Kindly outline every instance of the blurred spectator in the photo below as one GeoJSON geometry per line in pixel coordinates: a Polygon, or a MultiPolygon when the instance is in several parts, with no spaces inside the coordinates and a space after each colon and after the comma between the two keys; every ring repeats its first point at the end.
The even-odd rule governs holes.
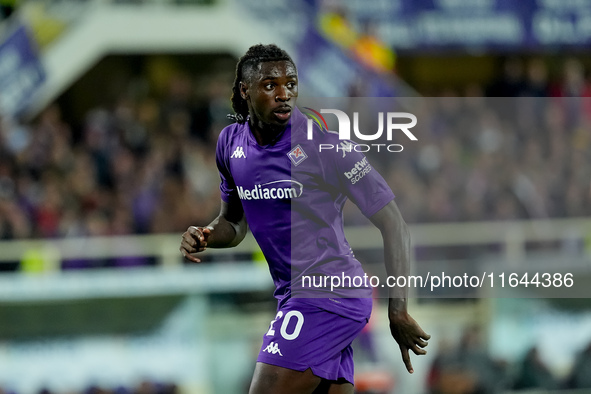
{"type": "MultiPolygon", "coordinates": [[[[80,391],[67,391],[68,394],[179,394],[179,386],[173,382],[164,382],[144,380],[133,386],[126,386],[122,385],[112,388],[93,385],[86,387],[80,391]]],[[[65,394],[64,392],[56,391],[46,387],[42,387],[36,392],[40,394],[65,394]]],[[[0,386],[0,394],[20,394],[17,392],[7,391],[0,386]]]]}
{"type": "Polygon", "coordinates": [[[552,95],[558,97],[557,106],[563,113],[567,128],[572,129],[589,124],[591,120],[591,86],[586,78],[583,64],[577,59],[571,58],[566,60],[563,64],[561,79],[552,91],[552,95]]]}
{"type": "Polygon", "coordinates": [[[507,380],[503,364],[492,360],[483,345],[480,328],[473,325],[465,330],[459,343],[455,348],[446,342],[442,342],[430,368],[427,383],[430,394],[470,394],[495,393],[507,388],[507,380]]]}
{"type": "Polygon", "coordinates": [[[577,356],[573,365],[571,373],[567,381],[568,388],[577,389],[591,389],[591,343],[589,343],[585,349],[577,356]]]}
{"type": "Polygon", "coordinates": [[[549,390],[557,388],[556,382],[547,366],[543,362],[536,347],[529,349],[522,361],[518,376],[515,378],[514,389],[518,390],[537,389],[544,389],[549,390]]]}
{"type": "Polygon", "coordinates": [[[520,96],[527,97],[544,97],[548,96],[549,90],[548,71],[545,62],[539,58],[533,58],[528,62],[527,66],[525,82],[523,88],[520,93],[520,96]]]}
{"type": "Polygon", "coordinates": [[[14,12],[17,5],[17,1],[15,0],[4,0],[0,2],[0,22],[4,19],[5,19],[11,16],[14,12]]]}
{"type": "Polygon", "coordinates": [[[466,394],[474,391],[476,385],[475,378],[461,369],[453,360],[453,354],[454,350],[452,345],[445,340],[441,340],[438,347],[438,351],[432,362],[428,373],[426,385],[429,394],[466,394]]]}
{"type": "Polygon", "coordinates": [[[515,97],[522,96],[522,94],[524,87],[523,65],[520,59],[514,57],[510,57],[503,60],[500,74],[487,89],[487,95],[491,97],[515,97]]]}

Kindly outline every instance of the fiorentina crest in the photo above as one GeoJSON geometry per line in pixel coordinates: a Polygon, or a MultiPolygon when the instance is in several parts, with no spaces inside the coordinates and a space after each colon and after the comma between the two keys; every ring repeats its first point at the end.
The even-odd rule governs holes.
{"type": "Polygon", "coordinates": [[[297,166],[302,162],[308,157],[299,144],[297,146],[288,153],[288,155],[290,159],[295,166],[297,166]]]}

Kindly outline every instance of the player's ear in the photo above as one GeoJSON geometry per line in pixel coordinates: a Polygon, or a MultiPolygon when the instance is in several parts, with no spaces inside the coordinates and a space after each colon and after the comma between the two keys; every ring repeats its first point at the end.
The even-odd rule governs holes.
{"type": "Polygon", "coordinates": [[[248,85],[244,82],[241,81],[239,84],[239,87],[241,98],[245,100],[248,98],[248,85]]]}

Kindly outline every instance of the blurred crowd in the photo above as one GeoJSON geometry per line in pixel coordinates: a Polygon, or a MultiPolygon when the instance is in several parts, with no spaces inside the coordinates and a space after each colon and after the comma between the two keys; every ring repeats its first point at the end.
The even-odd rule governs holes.
{"type": "Polygon", "coordinates": [[[540,390],[541,392],[554,391],[591,389],[591,342],[578,353],[569,372],[562,378],[556,376],[546,364],[541,356],[537,347],[533,347],[526,352],[522,359],[513,365],[501,360],[496,360],[489,355],[484,345],[481,331],[479,327],[473,326],[466,329],[457,345],[442,342],[430,368],[427,379],[427,386],[429,394],[482,394],[502,392],[540,390]]]}
{"type": "Polygon", "coordinates": [[[49,106],[32,124],[3,123],[0,134],[0,238],[61,237],[178,232],[194,223],[209,223],[219,208],[218,176],[216,168],[213,130],[219,131],[228,123],[225,119],[229,103],[227,91],[223,88],[223,99],[216,99],[216,85],[212,84],[209,99],[202,103],[194,103],[190,82],[186,77],[178,77],[171,81],[169,95],[158,100],[147,97],[135,98],[125,94],[110,108],[94,108],[88,112],[82,125],[77,128],[64,122],[58,105],[49,106]]]}
{"type": "MultiPolygon", "coordinates": [[[[212,76],[196,96],[195,77],[179,75],[169,80],[167,93],[161,96],[125,92],[111,105],[89,109],[80,125],[64,122],[59,105],[51,105],[30,123],[17,123],[3,119],[0,124],[0,239],[86,236],[183,232],[189,225],[209,223],[219,209],[219,178],[215,164],[215,141],[222,128],[229,123],[231,79],[212,76]]],[[[392,187],[405,218],[409,223],[578,217],[591,215],[590,193],[591,109],[590,87],[583,65],[573,58],[564,62],[562,74],[550,76],[542,60],[509,59],[500,75],[488,87],[470,86],[463,92],[443,91],[439,97],[425,98],[413,111],[420,121],[414,130],[420,138],[418,143],[406,144],[402,153],[370,158],[392,187]]],[[[366,223],[359,213],[349,207],[346,212],[346,224],[366,223]]]]}
{"type": "Polygon", "coordinates": [[[511,58],[506,61],[502,73],[487,86],[470,85],[461,90],[445,89],[436,97],[410,101],[412,106],[403,107],[416,115],[419,121],[413,131],[420,141],[404,143],[404,152],[394,155],[377,155],[372,159],[393,189],[405,218],[409,223],[428,222],[448,222],[550,218],[583,217],[591,215],[591,169],[590,163],[591,141],[591,87],[582,63],[575,59],[567,59],[562,66],[562,71],[551,78],[544,62],[540,59],[525,61],[511,58]]]}
{"type": "MultiPolygon", "coordinates": [[[[175,383],[165,382],[157,382],[145,380],[134,386],[119,386],[112,389],[94,385],[89,386],[83,390],[78,393],[80,394],[179,394],[179,388],[175,383]]],[[[38,394],[57,394],[58,392],[45,388],[38,390],[38,394]]],[[[18,392],[4,389],[0,386],[0,394],[18,394],[18,392]]],[[[69,392],[70,394],[74,394],[74,392],[69,392]]]]}

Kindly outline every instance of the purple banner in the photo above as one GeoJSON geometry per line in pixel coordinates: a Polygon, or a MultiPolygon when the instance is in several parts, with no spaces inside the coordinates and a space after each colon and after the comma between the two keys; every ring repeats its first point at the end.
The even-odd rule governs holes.
{"type": "Polygon", "coordinates": [[[363,1],[359,0],[342,0],[337,7],[321,6],[321,0],[305,0],[318,12],[339,12],[346,16],[350,23],[364,29],[371,28],[385,43],[398,50],[431,50],[473,47],[477,48],[522,49],[541,49],[560,46],[583,47],[591,45],[591,1],[587,0],[392,0],[363,1]]]}
{"type": "Polygon", "coordinates": [[[23,111],[33,95],[39,88],[45,79],[45,73],[30,39],[24,26],[19,26],[0,46],[0,114],[7,116],[14,116],[23,111]]]}

